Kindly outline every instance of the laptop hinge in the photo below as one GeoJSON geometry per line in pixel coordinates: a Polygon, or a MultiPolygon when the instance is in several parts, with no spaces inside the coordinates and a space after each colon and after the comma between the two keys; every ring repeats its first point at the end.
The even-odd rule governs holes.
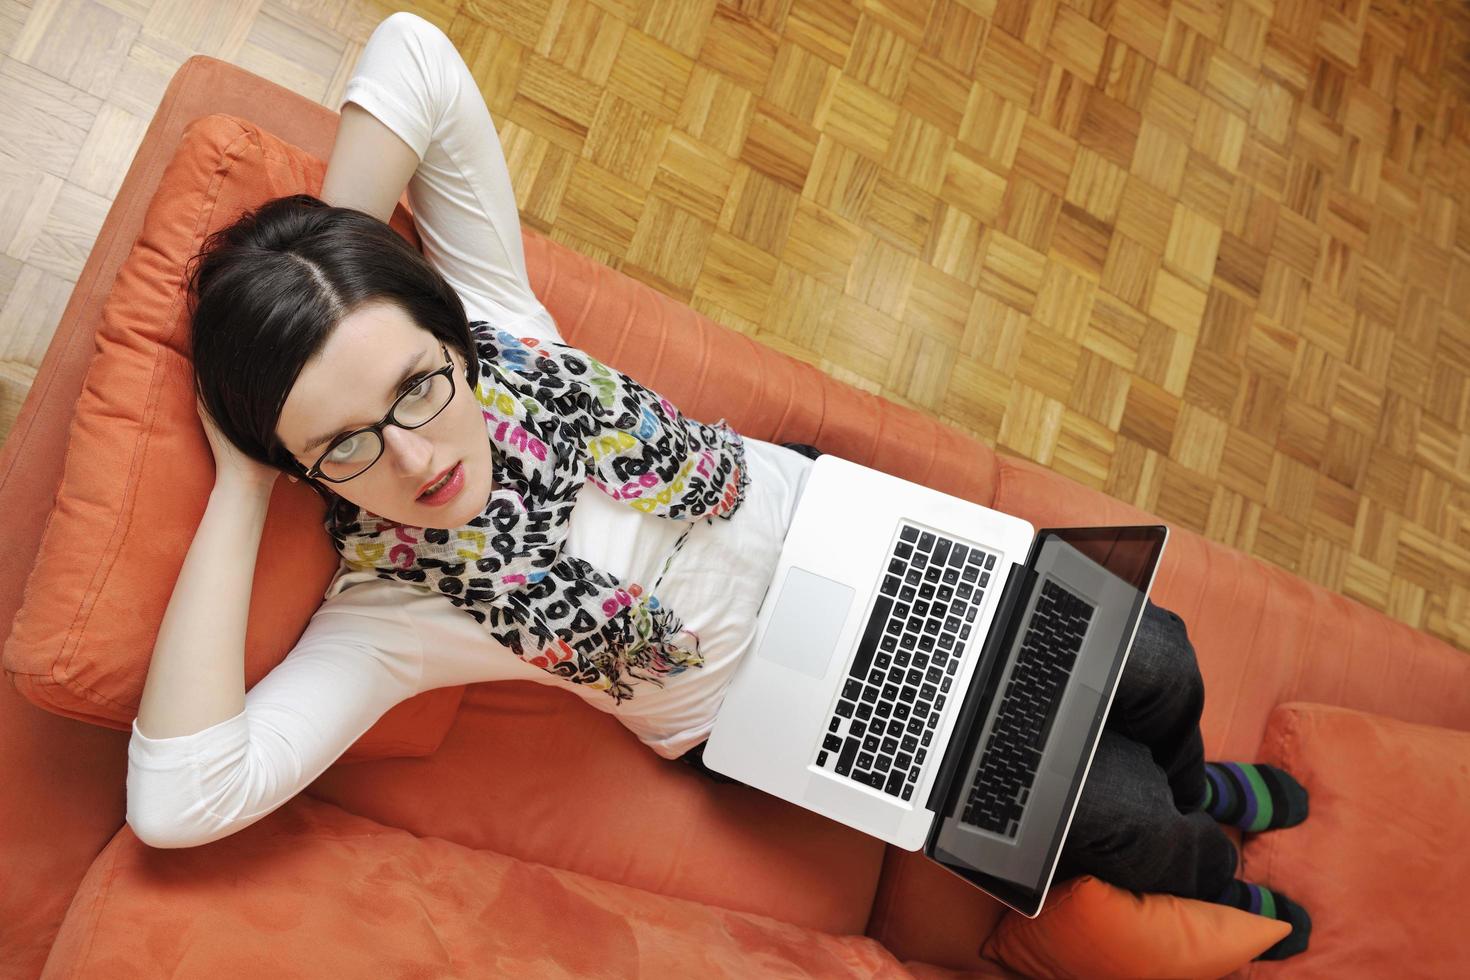
{"type": "Polygon", "coordinates": [[[1028,594],[1037,574],[1034,570],[1013,562],[1000,596],[992,623],[1004,628],[991,629],[981,649],[980,660],[972,676],[956,722],[951,731],[946,749],[927,801],[927,808],[937,813],[958,767],[971,746],[973,729],[980,710],[991,698],[991,681],[1002,650],[1007,648],[1017,630],[1018,624],[1012,621],[1015,606],[1021,597],[1028,594]]]}

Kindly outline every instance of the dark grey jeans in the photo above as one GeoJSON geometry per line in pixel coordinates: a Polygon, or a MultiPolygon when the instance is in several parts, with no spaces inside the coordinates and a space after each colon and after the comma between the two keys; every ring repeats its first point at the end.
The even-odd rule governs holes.
{"type": "Polygon", "coordinates": [[[1217,897],[1238,871],[1238,850],[1217,822],[1201,809],[1205,782],[1203,745],[1199,725],[1204,703],[1204,687],[1186,625],[1175,613],[1147,601],[1065,843],[1055,880],[1089,873],[1118,886],[1141,892],[1162,892],[1209,901],[1217,897]]]}
{"type": "MultiPolygon", "coordinates": [[[[1238,871],[1238,851],[1222,827],[1201,809],[1205,783],[1203,743],[1199,725],[1204,703],[1204,685],[1185,623],[1177,614],[1147,601],[1055,873],[1056,883],[1086,873],[1132,891],[1166,893],[1207,900],[1216,898],[1238,871]]],[[[678,759],[719,782],[734,782],[703,765],[701,742],[678,759]]],[[[821,452],[805,444],[781,444],[813,458],[821,452]]]]}

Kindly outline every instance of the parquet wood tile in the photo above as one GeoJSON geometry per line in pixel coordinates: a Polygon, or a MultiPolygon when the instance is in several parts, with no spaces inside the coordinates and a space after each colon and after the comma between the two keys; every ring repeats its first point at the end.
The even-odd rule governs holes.
{"type": "Polygon", "coordinates": [[[371,0],[0,0],[0,433],[7,433],[98,228],[172,71],[194,51],[229,59],[334,108],[370,30],[392,9],[410,9],[444,29],[465,56],[500,130],[523,222],[821,370],[1336,590],[1470,651],[1470,11],[1462,4],[1414,0],[424,0],[392,5],[371,0]]]}

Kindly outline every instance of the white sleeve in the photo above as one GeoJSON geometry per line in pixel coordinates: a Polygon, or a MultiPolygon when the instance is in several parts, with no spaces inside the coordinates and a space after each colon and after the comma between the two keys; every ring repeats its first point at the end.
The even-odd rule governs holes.
{"type": "Polygon", "coordinates": [[[515,197],[501,145],[483,96],[453,42],[436,26],[414,14],[402,10],[385,18],[373,31],[343,92],[342,103],[354,102],[380,120],[416,152],[421,160],[408,185],[409,201],[427,258],[457,292],[472,318],[491,319],[518,335],[527,334],[558,342],[564,339],[529,285],[515,197]]]}
{"type": "Polygon", "coordinates": [[[191,735],[157,739],[142,736],[135,719],[128,751],[125,817],[139,839],[156,848],[182,848],[212,842],[253,824],[295,796],[330,766],[391,707],[420,691],[423,651],[402,612],[392,603],[367,606],[350,592],[319,607],[291,653],[246,693],[243,712],[191,735]]]}

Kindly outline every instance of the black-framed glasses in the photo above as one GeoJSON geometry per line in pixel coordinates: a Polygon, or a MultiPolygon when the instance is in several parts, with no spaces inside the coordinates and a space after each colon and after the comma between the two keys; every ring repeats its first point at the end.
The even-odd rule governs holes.
{"type": "Polygon", "coordinates": [[[444,344],[440,344],[447,363],[443,367],[420,379],[394,401],[383,418],[372,425],[345,433],[332,441],[316,462],[304,475],[309,479],[318,477],[332,483],[342,483],[359,476],[377,462],[385,448],[381,430],[390,424],[406,429],[418,428],[433,420],[451,402],[456,387],[453,380],[455,366],[444,344]]]}

